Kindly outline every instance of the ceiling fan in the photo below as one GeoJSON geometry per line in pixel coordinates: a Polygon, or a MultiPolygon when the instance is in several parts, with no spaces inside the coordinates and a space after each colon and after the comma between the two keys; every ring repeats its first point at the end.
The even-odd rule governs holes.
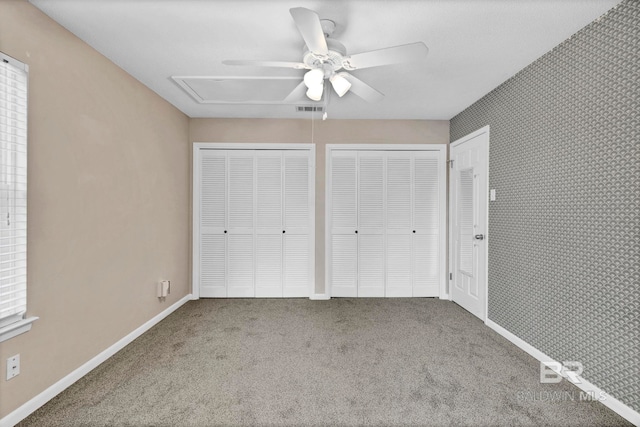
{"type": "Polygon", "coordinates": [[[376,102],[382,100],[384,95],[366,83],[347,72],[372,67],[418,61],[424,59],[428,53],[428,48],[424,43],[419,42],[360,53],[352,55],[347,55],[347,50],[341,43],[330,37],[335,29],[335,23],[330,20],[321,20],[316,12],[302,7],[289,9],[292,17],[306,44],[301,62],[245,60],[226,60],[222,62],[227,65],[256,66],[300,69],[310,70],[305,73],[303,81],[285,98],[284,103],[300,100],[304,92],[309,99],[316,101],[321,101],[324,91],[325,81],[329,81],[335,92],[341,97],[349,91],[369,102],[376,102]]]}

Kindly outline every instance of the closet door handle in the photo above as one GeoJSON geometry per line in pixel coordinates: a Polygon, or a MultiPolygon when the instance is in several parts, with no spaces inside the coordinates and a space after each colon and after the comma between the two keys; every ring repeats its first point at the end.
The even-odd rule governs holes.
{"type": "Polygon", "coordinates": [[[359,233],[357,232],[359,231],[355,230],[355,234],[359,233]]]}
{"type": "Polygon", "coordinates": [[[225,235],[227,232],[227,230],[224,230],[225,235]]]}
{"type": "Polygon", "coordinates": [[[285,231],[285,230],[283,230],[282,232],[284,235],[285,231]]]}
{"type": "Polygon", "coordinates": [[[413,233],[416,233],[416,230],[413,230],[413,233]]]}

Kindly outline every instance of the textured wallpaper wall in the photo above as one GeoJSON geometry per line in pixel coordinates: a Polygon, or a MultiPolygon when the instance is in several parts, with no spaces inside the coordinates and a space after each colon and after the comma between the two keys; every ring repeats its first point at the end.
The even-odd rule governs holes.
{"type": "Polygon", "coordinates": [[[542,57],[451,120],[451,141],[456,140],[486,125],[490,125],[490,188],[496,188],[498,199],[489,206],[489,318],[557,361],[582,361],[585,378],[635,410],[640,412],[640,0],[626,0],[542,57]]]}

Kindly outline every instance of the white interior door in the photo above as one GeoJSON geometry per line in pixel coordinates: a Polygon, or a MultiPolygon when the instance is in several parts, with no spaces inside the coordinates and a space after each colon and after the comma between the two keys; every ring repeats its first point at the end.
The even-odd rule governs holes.
{"type": "Polygon", "coordinates": [[[487,292],[486,288],[487,266],[488,161],[488,151],[489,135],[487,127],[453,143],[452,142],[450,156],[453,163],[451,170],[451,205],[450,209],[452,248],[452,279],[451,292],[452,300],[482,320],[486,319],[487,292]]]}

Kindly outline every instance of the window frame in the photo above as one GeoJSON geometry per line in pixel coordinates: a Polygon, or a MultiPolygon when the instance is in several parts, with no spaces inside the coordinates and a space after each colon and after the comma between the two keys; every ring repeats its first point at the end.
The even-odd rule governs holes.
{"type": "MultiPolygon", "coordinates": [[[[27,318],[27,189],[28,121],[29,69],[28,65],[0,52],[0,62],[3,67],[7,65],[24,72],[24,107],[18,102],[17,119],[24,120],[24,135],[20,135],[14,140],[9,136],[2,142],[7,148],[1,148],[11,154],[0,165],[0,189],[7,195],[6,214],[3,209],[1,221],[7,221],[7,226],[4,231],[8,231],[9,243],[5,245],[5,254],[0,247],[0,259],[5,265],[4,273],[8,275],[8,279],[16,278],[15,283],[10,283],[6,287],[24,286],[24,289],[9,291],[23,295],[13,297],[18,302],[8,308],[16,311],[0,318],[0,342],[30,330],[32,323],[39,318],[35,317],[27,318]],[[8,148],[9,144],[15,144],[15,150],[8,148]],[[13,200],[9,197],[13,191],[13,200]],[[25,171],[18,173],[19,168],[25,171]],[[23,226],[23,230],[15,229],[23,226]],[[17,194],[20,202],[16,201],[17,194]],[[5,181],[10,184],[4,186],[5,181]],[[25,279],[19,281],[20,276],[25,279]]],[[[8,132],[4,135],[14,135],[16,126],[9,123],[12,119],[9,112],[13,109],[6,108],[4,114],[0,115],[0,126],[6,125],[8,132]]],[[[0,280],[2,274],[0,270],[0,280]]]]}

